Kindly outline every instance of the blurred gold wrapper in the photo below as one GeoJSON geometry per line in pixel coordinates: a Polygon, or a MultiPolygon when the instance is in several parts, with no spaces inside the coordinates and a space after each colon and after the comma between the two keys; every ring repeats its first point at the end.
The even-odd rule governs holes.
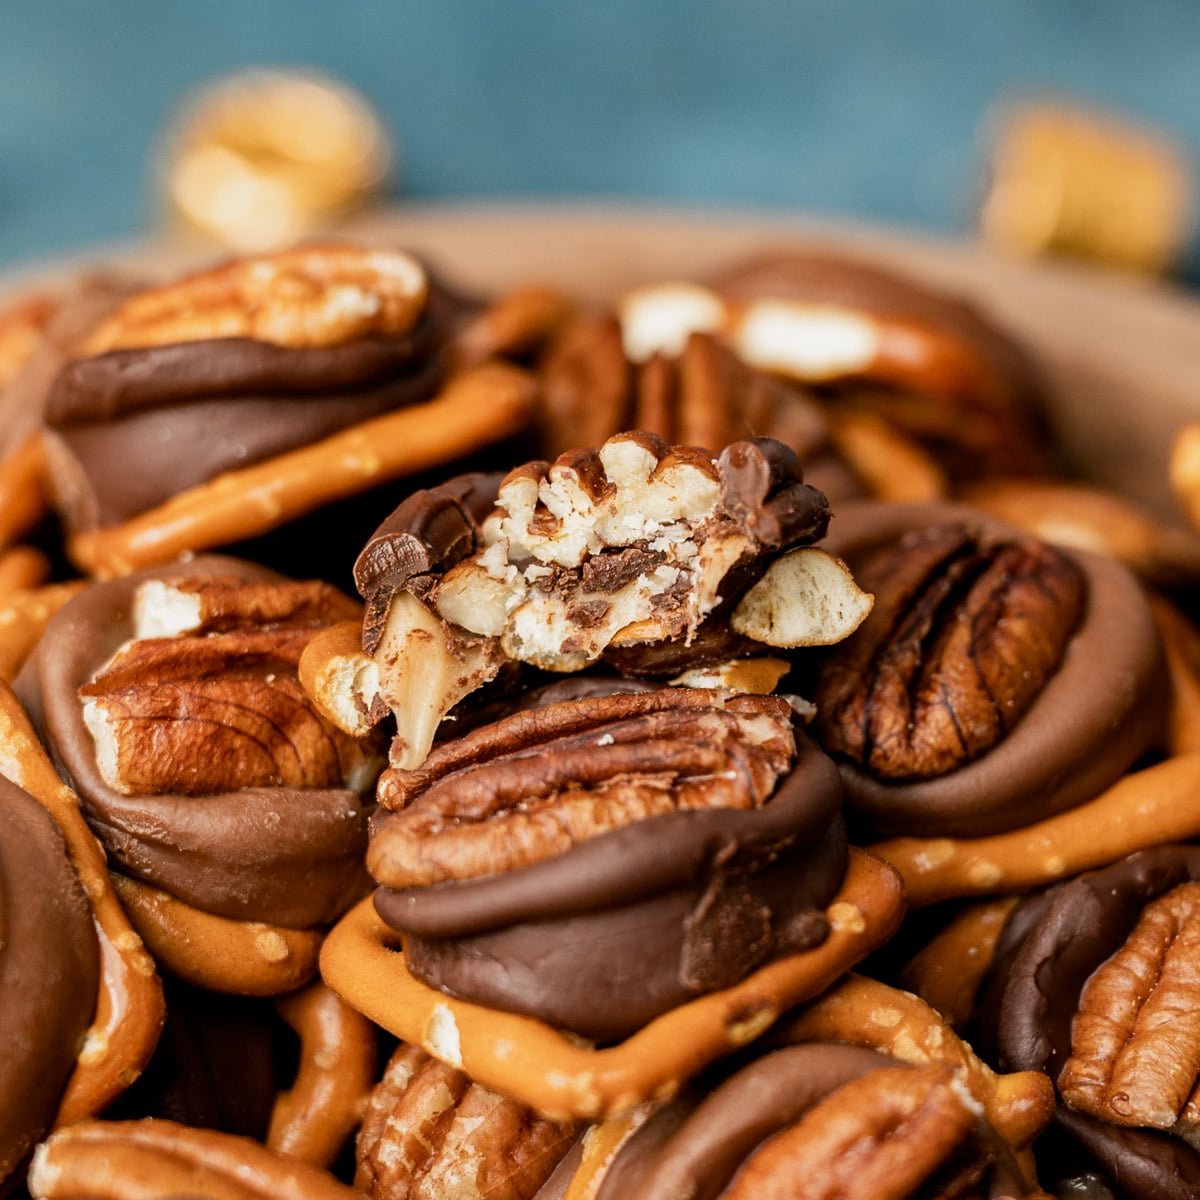
{"type": "Polygon", "coordinates": [[[1092,260],[1150,274],[1163,274],[1181,259],[1193,231],[1194,198],[1191,163],[1181,147],[1166,136],[1107,114],[1055,101],[1006,102],[990,115],[987,132],[987,184],[980,210],[980,227],[985,238],[1005,251],[1028,257],[1057,254],[1092,260]]]}
{"type": "Polygon", "coordinates": [[[280,248],[367,204],[380,191],[393,166],[396,154],[388,133],[365,98],[328,76],[302,71],[253,70],[241,72],[204,89],[189,103],[168,136],[163,161],[163,183],[172,217],[242,253],[280,248]]]}

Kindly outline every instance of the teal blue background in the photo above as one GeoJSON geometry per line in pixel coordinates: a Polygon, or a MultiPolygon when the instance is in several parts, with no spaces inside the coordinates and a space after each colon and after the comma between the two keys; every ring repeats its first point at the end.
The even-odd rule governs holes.
{"type": "Polygon", "coordinates": [[[1171,129],[1193,150],[1200,146],[1200,2],[1179,0],[618,0],[584,6],[561,0],[413,0],[191,0],[0,0],[0,265],[144,229],[152,222],[150,168],[153,143],[189,86],[249,63],[314,65],[341,75],[364,91],[403,140],[402,193],[414,197],[624,197],[838,212],[944,230],[966,225],[977,175],[976,131],[990,101],[1018,90],[1046,88],[1132,112],[1171,129]]]}

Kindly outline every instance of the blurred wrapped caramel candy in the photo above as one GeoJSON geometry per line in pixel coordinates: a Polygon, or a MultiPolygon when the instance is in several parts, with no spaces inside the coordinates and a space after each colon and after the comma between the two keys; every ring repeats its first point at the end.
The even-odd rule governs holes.
{"type": "Polygon", "coordinates": [[[240,72],[199,91],[168,134],[162,166],[163,185],[171,215],[235,250],[244,252],[277,249],[364,205],[380,189],[395,159],[393,141],[364,97],[334,79],[308,71],[254,70],[240,72]]]}
{"type": "Polygon", "coordinates": [[[1057,254],[1083,258],[1152,274],[1166,273],[1179,261],[1192,231],[1194,197],[1190,163],[1183,149],[1162,132],[1137,126],[1109,114],[1053,101],[1006,102],[990,115],[986,132],[987,178],[978,221],[985,238],[1005,251],[1029,257],[1057,254]]]}

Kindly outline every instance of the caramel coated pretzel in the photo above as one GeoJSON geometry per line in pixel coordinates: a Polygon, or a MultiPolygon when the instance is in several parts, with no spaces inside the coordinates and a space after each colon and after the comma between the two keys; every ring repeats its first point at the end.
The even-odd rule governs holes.
{"type": "Polygon", "coordinates": [[[454,337],[448,350],[448,357],[452,370],[459,371],[469,369],[489,359],[517,356],[535,349],[554,335],[576,311],[572,302],[558,290],[545,285],[528,284],[516,288],[495,300],[463,326],[454,337]]]}
{"type": "Polygon", "coordinates": [[[962,1072],[963,1084],[983,1109],[987,1120],[998,1136],[1012,1148],[1029,1183],[1036,1186],[1036,1173],[1029,1147],[1052,1119],[1056,1108],[1055,1090],[1048,1076],[1036,1070],[1001,1075],[993,1072],[935,1011],[917,997],[863,976],[852,975],[779,1028],[779,1035],[791,1041],[838,1041],[875,1049],[911,1064],[944,1064],[962,1072]]]}
{"type": "Polygon", "coordinates": [[[83,570],[107,578],[200,550],[258,536],[334,500],[351,496],[390,479],[442,463],[518,431],[533,409],[537,384],[531,374],[504,363],[486,363],[452,378],[433,400],[391,412],[259,464],[221,474],[120,525],[78,533],[68,541],[68,554],[83,570]]]}
{"type": "Polygon", "coordinates": [[[962,498],[978,508],[1047,542],[1100,554],[1120,561],[1149,582],[1169,587],[1194,584],[1200,577],[1200,539],[1188,529],[1165,524],[1123,496],[1075,483],[1019,481],[982,484],[967,491],[962,498]]]}
{"type": "Polygon", "coordinates": [[[156,1046],[165,1016],[163,993],[153,960],[128,920],[110,882],[104,852],[81,816],[76,796],[59,778],[14,694],[6,683],[0,683],[0,773],[32,796],[50,813],[62,831],[69,857],[91,906],[100,952],[101,975],[95,1018],[85,1037],[75,1068],[67,1083],[55,1122],[56,1126],[80,1120],[101,1111],[140,1075],[156,1046]]]}
{"type": "Polygon", "coordinates": [[[113,872],[110,879],[134,927],[156,960],[176,976],[193,985],[213,991],[248,996],[276,996],[307,984],[316,972],[323,931],[289,929],[264,923],[240,921],[207,913],[149,885],[113,872]]]}
{"type": "Polygon", "coordinates": [[[902,503],[923,503],[945,498],[949,493],[949,485],[944,473],[932,458],[914,441],[882,418],[870,413],[837,407],[826,410],[832,443],[868,488],[872,496],[880,500],[902,503]]]}
{"type": "Polygon", "coordinates": [[[1122,778],[1096,798],[1062,814],[1008,833],[974,839],[895,838],[869,847],[897,869],[905,881],[909,905],[919,907],[958,897],[991,895],[1026,890],[1105,865],[1143,848],[1200,837],[1200,752],[1171,758],[1122,778]]]}
{"type": "Polygon", "coordinates": [[[1012,911],[1018,902],[1018,897],[1005,897],[972,905],[959,914],[912,958],[901,973],[901,983],[928,1004],[956,1030],[962,1030],[972,1017],[978,991],[993,962],[996,945],[1012,911]]]}
{"type": "Polygon", "coordinates": [[[533,1018],[496,1011],[442,994],[413,978],[397,950],[400,937],[379,918],[370,899],[360,902],[330,933],[321,954],[323,978],[350,1004],[390,1032],[471,1076],[476,1082],[527,1104],[551,1120],[594,1119],[620,1114],[648,1100],[665,1100],[705,1064],[757,1038],[787,1009],[825,989],[847,969],[888,938],[900,920],[903,901],[898,877],[888,866],[867,853],[852,849],[843,886],[827,909],[832,932],[817,948],[771,962],[731,988],[705,995],[664,1014],[620,1044],[598,1050],[533,1018]]]}
{"type": "Polygon", "coordinates": [[[40,435],[34,432],[0,464],[0,548],[9,545],[36,525],[48,511],[48,492],[46,484],[44,448],[40,435]]]}
{"type": "Polygon", "coordinates": [[[276,1011],[301,1039],[300,1065],[292,1087],[280,1093],[273,1108],[265,1145],[284,1156],[324,1167],[331,1166],[350,1134],[361,1122],[369,1094],[375,1084],[378,1065],[378,1043],[376,1027],[342,1001],[333,991],[319,981],[302,991],[275,1001],[276,1011]]]}
{"type": "Polygon", "coordinates": [[[1169,727],[1169,747],[1172,753],[1178,755],[1200,752],[1200,631],[1173,605],[1160,596],[1150,594],[1149,601],[1163,643],[1171,690],[1171,709],[1169,727]]]}

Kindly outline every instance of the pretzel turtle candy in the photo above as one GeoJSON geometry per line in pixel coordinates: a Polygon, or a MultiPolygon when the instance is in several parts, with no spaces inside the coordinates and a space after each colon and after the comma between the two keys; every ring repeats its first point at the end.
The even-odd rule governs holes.
{"type": "Polygon", "coordinates": [[[900,982],[932,1007],[957,1031],[963,1031],[973,1015],[977,992],[992,964],[997,942],[1013,909],[1018,902],[1015,896],[971,904],[960,912],[922,948],[913,957],[901,971],[900,982]]]}
{"type": "Polygon", "coordinates": [[[154,1051],[165,1015],[162,990],[153,961],[126,916],[110,882],[103,851],[83,819],[74,793],[60,780],[9,685],[0,682],[0,774],[33,796],[54,817],[63,833],[70,858],[91,905],[100,948],[101,978],[96,1013],[61,1101],[56,1124],[66,1124],[98,1113],[136,1079],[154,1051]]]}
{"type": "Polygon", "coordinates": [[[908,903],[915,908],[954,898],[1012,893],[1040,886],[1107,864],[1142,848],[1200,837],[1200,752],[1173,757],[1122,778],[1093,800],[1067,812],[1008,833],[973,839],[927,838],[898,838],[873,844],[869,849],[893,865],[904,879],[908,903]]]}
{"type": "Polygon", "coordinates": [[[1037,1070],[996,1075],[954,1031],[945,1020],[920,998],[872,979],[853,974],[772,1031],[768,1040],[832,1040],[873,1048],[911,1063],[945,1063],[963,1071],[967,1088],[985,1110],[989,1123],[1014,1150],[1026,1150],[1054,1115],[1054,1092],[1049,1080],[1037,1070]]]}
{"type": "Polygon", "coordinates": [[[131,1121],[88,1121],[58,1131],[38,1147],[30,1169],[28,1187],[35,1200],[128,1200],[132,1198],[203,1197],[213,1200],[363,1200],[362,1193],[336,1181],[330,1174],[310,1164],[285,1157],[248,1138],[178,1124],[170,1120],[150,1119],[131,1121]]]}
{"type": "Polygon", "coordinates": [[[854,963],[889,937],[901,918],[902,896],[896,875],[875,857],[852,849],[843,886],[826,910],[832,928],[827,940],[815,948],[780,959],[758,969],[732,987],[700,997],[671,1010],[615,1046],[597,1049],[534,1018],[501,1012],[456,999],[415,980],[398,949],[399,936],[380,919],[370,899],[359,904],[329,933],[321,953],[322,976],[345,1001],[382,1027],[466,1073],[482,1085],[518,1099],[553,1120],[606,1117],[628,1111],[646,1100],[670,1098],[684,1081],[709,1062],[757,1038],[788,1008],[823,991],[854,963]]]}
{"type": "Polygon", "coordinates": [[[86,813],[121,878],[114,882],[148,946],[174,973],[201,986],[259,996],[294,990],[314,975],[319,937],[366,889],[361,859],[366,837],[367,796],[382,761],[375,744],[346,737],[314,713],[295,675],[300,652],[318,630],[359,612],[357,604],[323,582],[296,582],[239,559],[203,558],[88,586],[56,614],[18,681],[54,753],[77,787],[86,813]]]}
{"type": "Polygon", "coordinates": [[[352,1131],[360,1124],[369,1095],[375,1084],[379,1049],[376,1028],[319,981],[300,992],[276,999],[275,1010],[300,1038],[300,1064],[292,1086],[278,1095],[264,1144],[282,1155],[325,1167],[331,1166],[352,1131]]]}
{"type": "Polygon", "coordinates": [[[393,478],[446,462],[519,430],[532,410],[537,390],[532,377],[520,369],[500,363],[486,363],[452,378],[439,395],[428,401],[375,418],[306,447],[281,454],[261,464],[229,472],[180,493],[157,507],[116,526],[77,533],[68,540],[69,556],[84,570],[104,578],[151,564],[165,562],[184,554],[254,537],[309,512],[334,499],[355,494],[393,478]]]}

